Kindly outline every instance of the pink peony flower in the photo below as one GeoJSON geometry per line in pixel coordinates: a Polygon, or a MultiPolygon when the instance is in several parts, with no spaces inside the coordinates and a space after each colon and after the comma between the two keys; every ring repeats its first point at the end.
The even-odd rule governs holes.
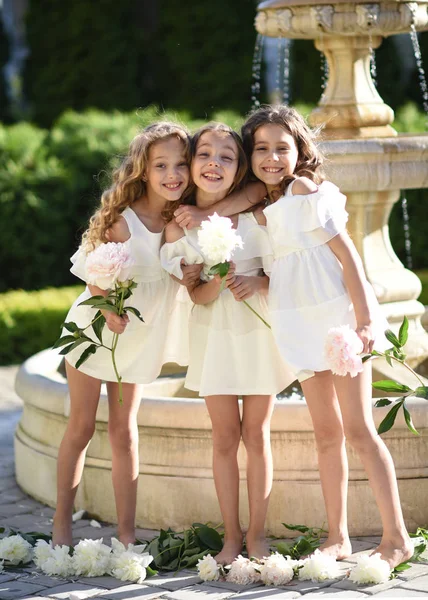
{"type": "Polygon", "coordinates": [[[329,367],[333,374],[345,376],[349,373],[353,378],[359,373],[363,371],[363,366],[362,359],[360,355],[363,349],[363,343],[355,331],[347,325],[339,327],[331,328],[328,333],[325,346],[325,357],[329,367]]]}
{"type": "Polygon", "coordinates": [[[116,282],[128,280],[133,262],[130,253],[130,242],[120,243],[116,243],[110,242],[101,244],[93,251],[89,253],[86,259],[86,268],[87,282],[104,290],[113,288],[116,282]]]}

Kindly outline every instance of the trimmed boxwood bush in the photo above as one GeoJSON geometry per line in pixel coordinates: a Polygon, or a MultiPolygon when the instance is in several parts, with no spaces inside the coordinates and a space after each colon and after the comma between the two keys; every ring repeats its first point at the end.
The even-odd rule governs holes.
{"type": "Polygon", "coordinates": [[[19,363],[35,353],[51,346],[59,336],[61,326],[72,303],[83,290],[82,285],[57,289],[53,288],[35,292],[26,292],[21,290],[0,294],[0,365],[19,363]]]}

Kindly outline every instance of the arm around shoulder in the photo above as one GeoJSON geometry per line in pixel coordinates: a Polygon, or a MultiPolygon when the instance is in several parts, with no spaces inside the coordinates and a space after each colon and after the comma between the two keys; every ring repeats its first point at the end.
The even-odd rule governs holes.
{"type": "Polygon", "coordinates": [[[182,228],[173,220],[166,225],[165,230],[165,241],[168,243],[172,243],[179,240],[184,236],[184,232],[182,228]]]}
{"type": "Polygon", "coordinates": [[[130,239],[131,235],[126,221],[124,217],[120,216],[118,220],[106,231],[106,237],[109,242],[121,243],[125,242],[130,239]]]}
{"type": "Polygon", "coordinates": [[[301,177],[294,180],[292,187],[292,191],[293,195],[305,195],[317,192],[318,191],[318,187],[313,181],[306,177],[301,177]]]}

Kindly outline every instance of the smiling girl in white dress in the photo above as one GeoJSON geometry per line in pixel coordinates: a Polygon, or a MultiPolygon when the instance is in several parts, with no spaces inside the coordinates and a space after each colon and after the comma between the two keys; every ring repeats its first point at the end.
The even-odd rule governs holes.
{"type": "MultiPolygon", "coordinates": [[[[82,279],[86,279],[85,261],[88,254],[103,242],[129,242],[131,256],[135,262],[132,275],[138,285],[131,299],[132,305],[139,309],[144,319],[143,324],[133,315],[120,317],[114,313],[105,311],[106,327],[103,336],[104,343],[109,347],[114,333],[120,334],[116,358],[123,381],[123,405],[118,403],[118,387],[109,350],[101,348],[76,370],[75,365],[82,351],[80,347],[66,355],[66,368],[70,399],[70,414],[65,434],[60,447],[57,466],[57,503],[53,526],[53,545],[72,544],[71,520],[74,500],[83,469],[86,451],[93,434],[102,380],[107,384],[109,407],[108,429],[112,453],[112,472],[118,522],[118,538],[126,545],[135,541],[135,519],[137,484],[139,471],[137,415],[140,399],[138,384],[151,382],[157,377],[163,364],[174,359],[180,361],[180,357],[173,344],[176,336],[171,335],[171,317],[179,285],[161,269],[159,254],[164,229],[168,214],[181,198],[189,183],[189,136],[182,127],[168,123],[158,123],[148,127],[133,139],[127,155],[113,174],[111,187],[103,193],[100,207],[91,219],[80,248],[72,258],[73,263],[72,272],[82,279]]],[[[96,309],[78,304],[93,295],[105,295],[109,292],[89,284],[72,306],[66,320],[75,322],[80,327],[86,327],[94,317],[96,309]]],[[[199,277],[199,267],[183,267],[185,272],[183,282],[188,283],[199,277]]]]}
{"type": "MultiPolygon", "coordinates": [[[[384,344],[383,332],[386,326],[373,291],[366,279],[361,260],[346,230],[345,196],[332,183],[323,181],[320,171],[322,157],[314,142],[314,135],[298,112],[287,106],[265,106],[251,114],[242,128],[243,142],[253,173],[267,188],[267,203],[264,213],[274,254],[269,293],[270,319],[277,344],[283,357],[295,370],[300,380],[312,419],[317,446],[320,474],[327,515],[329,535],[320,550],[339,559],[347,558],[352,552],[347,525],[347,502],[348,468],[345,446],[345,437],[357,452],[366,470],[382,520],[383,536],[377,551],[393,567],[411,557],[413,550],[403,519],[394,467],[389,451],[376,431],[372,414],[371,363],[365,363],[364,371],[355,377],[332,375],[323,352],[329,328],[349,324],[361,339],[364,352],[370,352],[374,344],[384,344]]],[[[182,208],[178,212],[180,222],[187,226],[206,217],[207,211],[195,219],[191,209],[182,208]]],[[[224,202],[212,208],[222,215],[234,214],[232,204],[224,202]]],[[[244,198],[234,204],[235,211],[248,209],[248,203],[244,198]]]]}
{"type": "MultiPolygon", "coordinates": [[[[242,551],[243,537],[239,517],[239,477],[237,454],[241,434],[247,451],[247,478],[250,514],[250,524],[245,538],[249,556],[261,557],[269,553],[265,538],[264,527],[272,479],[272,460],[270,448],[270,422],[275,394],[284,389],[294,378],[280,357],[271,330],[241,302],[237,302],[228,287],[234,283],[240,299],[248,299],[253,308],[266,318],[268,279],[263,273],[263,258],[272,254],[266,232],[258,223],[259,214],[251,212],[234,217],[233,224],[243,241],[243,248],[236,250],[232,257],[237,269],[228,275],[224,290],[219,276],[211,277],[207,274],[212,264],[204,255],[198,243],[197,230],[185,232],[172,221],[166,228],[166,242],[161,252],[163,267],[180,279],[180,264],[183,259],[190,264],[203,261],[204,265],[201,281],[187,289],[195,305],[190,315],[190,355],[186,386],[204,396],[212,423],[214,478],[225,530],[224,548],[217,557],[219,563],[228,564],[242,551]],[[239,411],[238,396],[243,396],[243,412],[242,423],[239,411]]],[[[196,205],[207,208],[240,185],[246,173],[247,163],[239,136],[228,127],[220,124],[212,124],[202,128],[193,138],[191,173],[196,188],[195,193],[196,205]]]]}

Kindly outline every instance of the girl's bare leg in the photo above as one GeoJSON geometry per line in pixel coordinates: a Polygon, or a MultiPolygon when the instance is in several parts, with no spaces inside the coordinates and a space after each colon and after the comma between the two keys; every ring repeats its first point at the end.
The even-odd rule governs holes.
{"type": "Polygon", "coordinates": [[[224,525],[225,533],[223,549],[216,557],[217,562],[221,564],[229,564],[239,555],[242,550],[243,537],[239,519],[239,473],[237,455],[241,434],[241,424],[237,396],[220,395],[218,396],[209,396],[205,398],[206,403],[212,424],[213,454],[213,471],[216,490],[224,525]]]}
{"type": "Polygon", "coordinates": [[[331,371],[316,372],[314,377],[308,379],[301,384],[312,419],[318,454],[318,462],[321,482],[327,516],[328,530],[328,538],[320,548],[321,552],[333,556],[339,561],[353,554],[347,526],[347,505],[348,467],[341,413],[334,386],[331,371]]]}
{"type": "Polygon", "coordinates": [[[246,537],[246,547],[250,557],[262,558],[270,554],[269,546],[265,536],[265,522],[272,485],[273,473],[272,455],[270,440],[270,422],[274,406],[275,396],[244,396],[243,407],[242,436],[247,452],[247,480],[249,503],[250,522],[246,537]]]}
{"type": "Polygon", "coordinates": [[[101,384],[100,380],[91,377],[77,370],[66,362],[66,368],[70,399],[70,415],[67,426],[59,451],[57,465],[57,504],[53,522],[53,532],[52,539],[53,545],[71,545],[72,541],[72,518],[74,499],[81,479],[87,447],[93,435],[95,427],[96,412],[99,399],[101,384]]]}
{"type": "Polygon", "coordinates": [[[118,397],[118,384],[111,382],[107,384],[109,403],[109,416],[108,429],[112,452],[112,476],[118,522],[118,538],[126,546],[130,543],[135,543],[135,520],[138,478],[139,472],[139,459],[137,415],[141,396],[141,388],[135,384],[122,384],[123,392],[123,405],[119,404],[118,397]]]}
{"type": "Polygon", "coordinates": [[[383,535],[380,546],[374,552],[380,552],[383,559],[387,560],[392,568],[411,557],[413,553],[413,548],[404,523],[394,466],[391,455],[383,441],[377,433],[373,419],[372,412],[371,364],[365,364],[363,373],[354,378],[334,376],[334,382],[342,412],[345,433],[346,437],[358,454],[366,471],[380,512],[383,528],[383,535]]]}

